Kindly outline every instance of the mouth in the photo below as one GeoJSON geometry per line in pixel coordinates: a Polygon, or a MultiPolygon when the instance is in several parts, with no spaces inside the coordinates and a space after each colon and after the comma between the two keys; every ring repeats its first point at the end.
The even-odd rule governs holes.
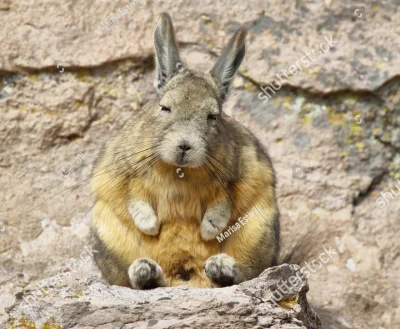
{"type": "Polygon", "coordinates": [[[183,153],[179,155],[178,155],[176,160],[175,163],[178,167],[179,166],[183,167],[190,166],[190,161],[189,163],[187,154],[183,153]]]}
{"type": "Polygon", "coordinates": [[[183,152],[177,156],[177,161],[175,162],[179,165],[184,165],[188,163],[187,157],[188,158],[187,154],[184,152],[183,152]]]}
{"type": "Polygon", "coordinates": [[[190,156],[187,154],[179,154],[178,156],[177,154],[175,161],[174,160],[174,164],[176,167],[189,168],[197,168],[201,166],[202,164],[197,161],[191,156],[190,156]]]}
{"type": "Polygon", "coordinates": [[[187,151],[181,151],[169,152],[161,153],[161,159],[166,163],[170,165],[172,165],[176,167],[180,167],[197,168],[202,166],[203,164],[203,157],[195,150],[189,150],[187,151]]]}

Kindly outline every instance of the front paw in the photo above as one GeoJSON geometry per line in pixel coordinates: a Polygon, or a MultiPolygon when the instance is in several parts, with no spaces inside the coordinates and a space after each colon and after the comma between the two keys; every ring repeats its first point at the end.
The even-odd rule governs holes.
{"type": "Polygon", "coordinates": [[[235,259],[228,255],[223,253],[210,257],[206,262],[204,268],[206,276],[213,282],[221,286],[229,286],[235,284],[239,282],[239,275],[235,259]]]}
{"type": "Polygon", "coordinates": [[[226,204],[217,204],[208,208],[202,220],[200,228],[200,233],[203,240],[208,241],[217,237],[221,233],[223,229],[227,227],[230,217],[230,205],[226,204]]]}
{"type": "Polygon", "coordinates": [[[160,223],[152,207],[148,202],[135,200],[131,202],[131,204],[128,209],[130,213],[137,228],[142,232],[148,235],[154,236],[158,234],[160,229],[160,223]]]}

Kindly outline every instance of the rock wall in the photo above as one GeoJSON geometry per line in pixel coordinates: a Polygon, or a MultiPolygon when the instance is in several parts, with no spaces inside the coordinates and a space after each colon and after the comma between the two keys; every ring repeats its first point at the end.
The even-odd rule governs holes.
{"type": "Polygon", "coordinates": [[[117,133],[133,111],[139,110],[154,96],[152,35],[159,13],[167,10],[174,20],[183,59],[191,67],[209,69],[229,36],[241,23],[249,29],[247,54],[224,110],[250,129],[269,150],[278,176],[278,198],[282,215],[282,235],[287,246],[307,232],[315,232],[306,245],[315,251],[308,263],[310,275],[310,301],[316,308],[327,328],[395,328],[400,326],[398,276],[400,266],[398,233],[400,204],[395,185],[400,177],[400,73],[399,0],[365,1],[355,4],[335,0],[315,1],[205,1],[200,3],[189,0],[163,1],[57,0],[3,0],[0,4],[0,188],[3,197],[0,209],[0,316],[29,282],[70,270],[72,265],[93,274],[98,273],[90,262],[79,263],[79,256],[85,250],[92,203],[88,181],[92,163],[104,140],[117,133]],[[324,263],[319,257],[330,247],[336,253],[324,263]]]}

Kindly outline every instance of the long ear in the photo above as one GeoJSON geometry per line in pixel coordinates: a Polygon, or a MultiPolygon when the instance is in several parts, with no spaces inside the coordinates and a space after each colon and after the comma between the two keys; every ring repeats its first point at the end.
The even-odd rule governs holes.
{"type": "Polygon", "coordinates": [[[172,20],[168,13],[162,13],[154,35],[154,41],[156,56],[156,79],[155,84],[157,89],[162,88],[171,76],[182,67],[175,38],[175,35],[172,20]]]}
{"type": "Polygon", "coordinates": [[[245,40],[247,32],[245,28],[240,28],[233,36],[230,40],[228,44],[223,51],[222,54],[210,72],[212,77],[216,80],[220,90],[220,94],[222,101],[226,98],[230,83],[234,75],[238,69],[244,57],[245,53],[245,40]]]}

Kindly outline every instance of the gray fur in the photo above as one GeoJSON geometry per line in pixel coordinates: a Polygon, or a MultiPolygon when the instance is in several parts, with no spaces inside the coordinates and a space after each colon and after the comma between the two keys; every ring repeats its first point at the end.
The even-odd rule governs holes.
{"type": "Polygon", "coordinates": [[[204,215],[200,228],[201,237],[207,241],[216,238],[223,230],[223,229],[227,227],[231,214],[231,205],[227,202],[225,203],[218,203],[208,207],[204,215]]]}
{"type": "Polygon", "coordinates": [[[156,78],[155,85],[157,89],[159,89],[164,86],[168,79],[182,67],[175,38],[175,35],[171,17],[166,13],[162,13],[154,34],[154,42],[156,54],[155,58],[156,62],[156,78]]]}
{"type": "Polygon", "coordinates": [[[246,31],[244,28],[240,28],[234,35],[231,39],[218,60],[211,71],[211,75],[216,81],[219,87],[220,91],[220,96],[222,100],[225,100],[227,95],[230,83],[235,74],[239,67],[244,57],[245,53],[245,45],[246,31]]]}

